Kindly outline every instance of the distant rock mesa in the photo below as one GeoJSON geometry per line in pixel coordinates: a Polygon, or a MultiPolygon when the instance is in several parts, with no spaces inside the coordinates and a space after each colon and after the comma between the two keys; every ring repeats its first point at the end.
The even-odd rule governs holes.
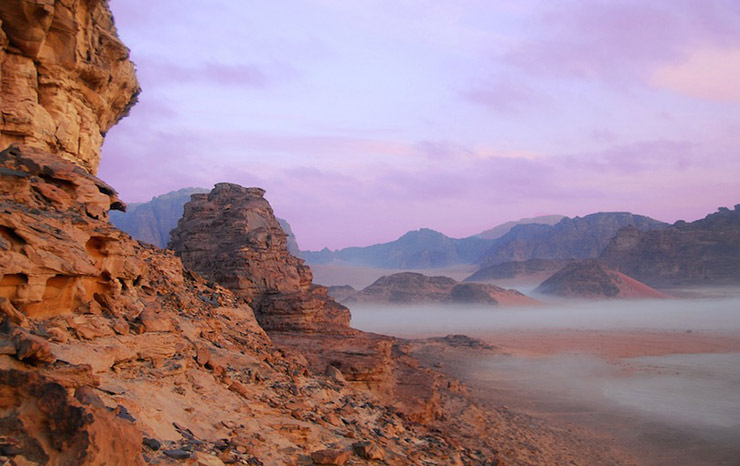
{"type": "Polygon", "coordinates": [[[348,304],[355,303],[408,305],[431,304],[473,304],[496,305],[523,305],[536,304],[537,301],[524,295],[516,290],[508,290],[491,284],[469,283],[459,283],[452,278],[441,276],[432,277],[413,272],[402,272],[379,278],[372,284],[360,291],[344,298],[342,302],[348,304]]]}
{"type": "Polygon", "coordinates": [[[568,265],[543,282],[536,291],[540,293],[563,297],[600,299],[645,298],[668,298],[665,294],[619,272],[610,269],[594,261],[578,261],[568,265]]]}

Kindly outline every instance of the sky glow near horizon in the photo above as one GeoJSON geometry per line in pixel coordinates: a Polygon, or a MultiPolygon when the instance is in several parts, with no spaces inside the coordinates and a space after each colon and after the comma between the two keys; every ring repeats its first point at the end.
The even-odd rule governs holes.
{"type": "Polygon", "coordinates": [[[546,214],[583,215],[599,211],[630,211],[666,221],[694,220],[740,199],[740,2],[730,0],[590,0],[494,2],[481,0],[439,1],[305,0],[274,2],[112,0],[111,5],[121,39],[129,46],[143,90],[132,112],[107,134],[99,176],[114,186],[126,202],[146,201],[154,196],[188,186],[208,187],[223,181],[264,188],[277,215],[289,221],[303,249],[337,248],[391,241],[408,231],[426,226],[455,237],[469,236],[509,220],[546,214]]]}

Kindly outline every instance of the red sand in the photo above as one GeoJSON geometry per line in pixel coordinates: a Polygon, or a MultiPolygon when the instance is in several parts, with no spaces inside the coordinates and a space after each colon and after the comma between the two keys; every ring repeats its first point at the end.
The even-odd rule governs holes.
{"type": "Polygon", "coordinates": [[[541,356],[565,353],[586,353],[611,361],[619,359],[643,356],[656,356],[672,354],[723,353],[732,352],[740,352],[740,334],[707,332],[643,331],[562,330],[551,330],[528,331],[524,330],[498,333],[471,334],[516,355],[527,356],[541,356]]]}

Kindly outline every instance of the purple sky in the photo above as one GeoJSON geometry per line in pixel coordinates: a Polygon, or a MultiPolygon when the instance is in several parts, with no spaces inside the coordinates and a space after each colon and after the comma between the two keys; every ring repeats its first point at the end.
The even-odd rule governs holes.
{"type": "Polygon", "coordinates": [[[210,187],[221,180],[263,187],[277,215],[289,220],[303,249],[338,248],[393,240],[408,230],[429,227],[455,237],[468,236],[509,220],[546,214],[583,215],[599,211],[631,211],[667,221],[698,219],[720,207],[740,203],[740,3],[736,0],[587,0],[494,2],[487,0],[306,0],[259,2],[232,1],[112,0],[120,36],[131,49],[143,90],[138,106],[107,135],[99,175],[118,189],[125,201],[134,202],[187,186],[210,187]]]}

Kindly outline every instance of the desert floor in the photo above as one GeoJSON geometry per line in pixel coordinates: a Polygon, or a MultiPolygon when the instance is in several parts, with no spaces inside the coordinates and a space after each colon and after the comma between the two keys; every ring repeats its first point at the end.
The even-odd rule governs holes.
{"type": "Polygon", "coordinates": [[[404,338],[424,338],[462,332],[495,346],[495,350],[417,344],[416,355],[429,364],[466,383],[476,400],[500,413],[510,413],[514,430],[531,430],[551,452],[561,447],[580,459],[577,464],[670,465],[740,465],[740,308],[735,298],[702,300],[673,300],[659,304],[635,302],[625,304],[605,303],[525,310],[500,310],[487,313],[439,308],[403,310],[361,308],[353,311],[358,328],[394,334],[404,338]],[[456,311],[445,320],[439,316],[456,311]]]}

